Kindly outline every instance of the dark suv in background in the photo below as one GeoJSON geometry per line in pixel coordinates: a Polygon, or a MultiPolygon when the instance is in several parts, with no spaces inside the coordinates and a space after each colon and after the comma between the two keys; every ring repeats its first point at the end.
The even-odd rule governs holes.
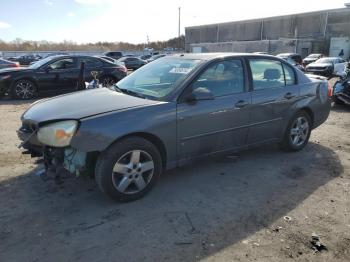
{"type": "Polygon", "coordinates": [[[58,56],[51,56],[41,60],[25,68],[13,68],[0,70],[0,97],[7,93],[14,98],[21,99],[30,99],[38,95],[54,95],[76,91],[80,72],[80,66],[83,61],[85,64],[84,77],[83,81],[90,82],[93,78],[91,74],[92,71],[97,71],[100,82],[105,86],[114,84],[127,75],[127,71],[124,66],[112,63],[104,59],[90,56],[76,56],[72,55],[64,56],[60,55],[58,56]]]}
{"type": "Polygon", "coordinates": [[[104,56],[110,57],[116,60],[117,60],[122,57],[123,57],[123,53],[119,51],[112,51],[104,53],[104,56]]]}
{"type": "Polygon", "coordinates": [[[31,63],[39,60],[40,59],[39,57],[35,55],[30,54],[28,55],[24,55],[17,57],[12,57],[7,59],[10,61],[17,62],[21,65],[27,65],[31,64],[31,63]]]}

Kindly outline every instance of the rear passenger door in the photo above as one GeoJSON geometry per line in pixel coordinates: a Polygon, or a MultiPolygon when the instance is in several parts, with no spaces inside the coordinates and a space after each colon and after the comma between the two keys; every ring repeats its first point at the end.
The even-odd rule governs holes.
{"type": "Polygon", "coordinates": [[[89,82],[93,80],[93,77],[91,73],[94,71],[99,72],[97,73],[102,74],[103,72],[103,63],[99,59],[90,57],[83,57],[78,60],[80,60],[79,64],[79,66],[81,62],[83,62],[85,63],[84,76],[84,81],[89,82]]]}
{"type": "Polygon", "coordinates": [[[249,64],[251,73],[252,93],[251,120],[251,124],[248,136],[248,144],[253,144],[280,138],[282,134],[283,124],[288,115],[288,111],[291,110],[293,104],[299,96],[299,90],[296,84],[296,77],[294,69],[289,65],[276,60],[265,58],[249,58],[249,64]]]}

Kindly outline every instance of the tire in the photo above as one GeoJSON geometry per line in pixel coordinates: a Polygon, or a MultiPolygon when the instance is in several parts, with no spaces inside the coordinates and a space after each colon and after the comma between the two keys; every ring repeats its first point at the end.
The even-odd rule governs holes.
{"type": "Polygon", "coordinates": [[[145,139],[138,137],[130,137],[114,144],[99,156],[95,170],[95,179],[101,191],[110,197],[115,200],[124,202],[139,199],[149,192],[156,182],[162,172],[162,162],[160,154],[157,148],[152,143],[145,139]]]}
{"type": "Polygon", "coordinates": [[[35,85],[31,80],[26,79],[22,79],[15,82],[12,88],[12,97],[16,99],[26,100],[31,99],[35,97],[37,92],[37,89],[35,85]]]}
{"type": "Polygon", "coordinates": [[[333,100],[335,104],[340,105],[344,105],[344,102],[336,97],[333,97],[333,100]]]}
{"type": "Polygon", "coordinates": [[[110,76],[104,76],[100,78],[100,83],[101,83],[103,87],[109,87],[115,84],[117,81],[114,77],[110,76]]]}
{"type": "Polygon", "coordinates": [[[294,151],[298,151],[304,148],[308,143],[311,132],[312,127],[312,123],[310,115],[305,111],[299,111],[293,116],[288,125],[285,132],[283,140],[281,144],[281,148],[286,151],[292,152],[294,151]]]}

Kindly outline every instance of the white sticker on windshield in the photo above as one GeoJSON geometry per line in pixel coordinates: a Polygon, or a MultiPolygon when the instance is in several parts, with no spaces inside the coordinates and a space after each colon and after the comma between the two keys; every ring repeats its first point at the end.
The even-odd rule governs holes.
{"type": "Polygon", "coordinates": [[[191,70],[191,68],[183,68],[179,67],[175,67],[173,68],[169,71],[170,73],[185,74],[189,73],[191,70]]]}

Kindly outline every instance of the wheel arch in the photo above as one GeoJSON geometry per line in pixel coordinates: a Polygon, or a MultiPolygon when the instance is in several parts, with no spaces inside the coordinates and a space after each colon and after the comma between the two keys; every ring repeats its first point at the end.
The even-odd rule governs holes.
{"type": "Polygon", "coordinates": [[[152,143],[158,150],[160,154],[162,162],[162,166],[163,170],[166,169],[167,159],[167,153],[166,148],[162,140],[157,136],[153,134],[146,132],[134,132],[122,136],[118,138],[109,145],[108,148],[122,140],[123,140],[130,137],[140,137],[152,143]]]}
{"type": "Polygon", "coordinates": [[[314,123],[314,113],[311,109],[310,107],[304,107],[300,108],[297,112],[301,111],[305,111],[310,117],[311,121],[311,125],[313,129],[314,123]]]}

